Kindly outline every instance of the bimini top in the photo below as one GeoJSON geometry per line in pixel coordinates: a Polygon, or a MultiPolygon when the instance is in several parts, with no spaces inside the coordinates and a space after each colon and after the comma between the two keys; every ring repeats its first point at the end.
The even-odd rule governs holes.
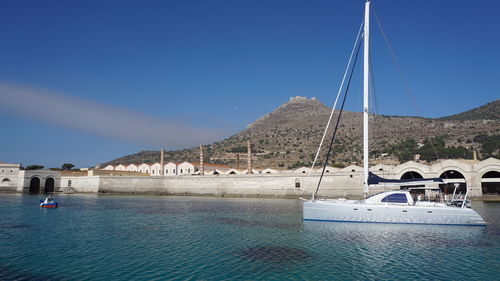
{"type": "Polygon", "coordinates": [[[403,179],[399,180],[395,179],[386,179],[379,176],[371,172],[369,172],[368,183],[370,185],[383,185],[387,184],[394,185],[421,185],[427,183],[444,183],[444,181],[440,178],[427,178],[407,179],[403,179]]]}

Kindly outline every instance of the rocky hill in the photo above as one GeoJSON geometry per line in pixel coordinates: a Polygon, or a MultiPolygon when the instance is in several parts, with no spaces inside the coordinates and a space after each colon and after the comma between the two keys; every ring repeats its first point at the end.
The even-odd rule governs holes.
{"type": "MultiPolygon", "coordinates": [[[[500,138],[500,99],[477,108],[455,115],[436,119],[415,117],[383,116],[378,115],[370,117],[370,125],[371,160],[376,161],[396,162],[412,159],[418,153],[422,161],[431,161],[437,158],[472,158],[473,149],[477,151],[482,158],[499,156],[500,138]]],[[[234,167],[246,168],[246,141],[250,140],[253,145],[255,167],[260,168],[266,167],[286,169],[311,164],[330,114],[330,109],[315,99],[295,97],[249,125],[246,129],[224,140],[205,146],[205,161],[216,164],[225,164],[234,167]],[[239,166],[236,159],[240,157],[239,166]]],[[[340,123],[332,160],[330,165],[343,166],[353,163],[359,163],[362,155],[362,113],[344,111],[340,123]]],[[[138,153],[116,159],[101,165],[152,162],[158,162],[159,151],[143,151],[138,153]]],[[[199,161],[198,148],[187,149],[166,152],[166,161],[199,161]]],[[[321,155],[323,160],[326,150],[326,144],[321,155]]],[[[328,141],[333,133],[330,129],[328,141]]],[[[334,118],[338,115],[337,111],[334,118]]]]}
{"type": "Polygon", "coordinates": [[[500,100],[497,100],[486,104],[480,107],[461,113],[445,117],[440,118],[437,120],[500,120],[500,100]]]}

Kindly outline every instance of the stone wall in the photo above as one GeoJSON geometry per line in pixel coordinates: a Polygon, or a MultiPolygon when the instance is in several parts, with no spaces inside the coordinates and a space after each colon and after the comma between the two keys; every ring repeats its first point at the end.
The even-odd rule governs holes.
{"type": "MultiPolygon", "coordinates": [[[[55,191],[90,193],[160,194],[185,195],[191,195],[273,197],[305,197],[309,198],[316,188],[319,177],[319,170],[315,170],[309,177],[309,168],[303,168],[287,173],[265,174],[243,174],[152,176],[124,171],[118,175],[110,174],[110,171],[103,171],[85,176],[71,175],[48,170],[18,171],[17,178],[10,175],[9,181],[4,181],[4,186],[0,186],[0,191],[6,191],[29,192],[30,181],[35,178],[40,179],[40,192],[43,192],[47,179],[52,178],[55,183],[55,191]]],[[[452,170],[465,177],[446,179],[444,181],[466,183],[471,197],[482,197],[481,185],[484,180],[500,183],[500,179],[482,179],[485,174],[492,171],[500,171],[500,160],[491,158],[482,161],[462,160],[446,160],[427,165],[411,161],[398,165],[374,165],[369,170],[387,179],[399,179],[408,172],[417,173],[425,178],[432,178],[439,177],[443,172],[452,170]]],[[[341,196],[358,197],[362,196],[362,168],[354,165],[341,169],[328,167],[317,196],[324,197],[337,197],[341,196]]],[[[370,187],[371,195],[384,189],[370,187]]]]}
{"type": "MultiPolygon", "coordinates": [[[[60,184],[60,188],[58,191],[70,193],[74,192],[81,193],[98,193],[99,191],[100,180],[100,176],[61,176],[60,184]]],[[[121,178],[120,175],[116,177],[121,178]]]]}
{"type": "MultiPolygon", "coordinates": [[[[67,185],[68,180],[72,180],[71,189],[75,192],[90,192],[136,194],[183,195],[233,196],[266,197],[284,197],[288,198],[309,197],[316,188],[319,176],[315,175],[309,177],[305,175],[282,175],[271,174],[267,175],[229,175],[207,176],[150,177],[112,176],[76,177],[62,177],[61,182],[64,187],[62,191],[70,190],[67,185]]],[[[351,196],[359,197],[362,193],[362,173],[347,173],[346,174],[330,175],[324,176],[318,195],[326,197],[351,196]]]]}

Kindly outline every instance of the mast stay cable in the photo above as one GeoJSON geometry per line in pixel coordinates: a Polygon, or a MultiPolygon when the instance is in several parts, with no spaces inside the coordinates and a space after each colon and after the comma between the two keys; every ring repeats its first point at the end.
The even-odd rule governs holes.
{"type": "MultiPolygon", "coordinates": [[[[377,24],[380,30],[386,44],[391,55],[391,57],[399,73],[401,79],[407,91],[407,93],[410,99],[417,114],[417,115],[421,115],[420,111],[415,101],[414,97],[413,92],[405,76],[402,71],[400,66],[387,37],[383,29],[376,12],[374,8],[373,10],[377,24]]],[[[439,160],[439,157],[436,149],[432,141],[432,138],[429,138],[429,143],[430,143],[437,160],[439,160]]],[[[448,178],[447,174],[445,172],[445,178],[448,178]]],[[[441,166],[443,167],[441,160],[440,162],[441,166]]]]}
{"type": "Polygon", "coordinates": [[[358,31],[358,33],[354,44],[351,53],[348,63],[343,76],[341,84],[339,88],[338,93],[333,106],[326,126],[321,140],[317,151],[310,170],[308,176],[308,178],[311,174],[317,161],[318,157],[329,128],[331,120],[332,120],[335,109],[343,88],[345,80],[349,70],[354,53],[357,45],[360,38],[361,31],[364,23],[362,22],[358,31]]]}
{"type": "Polygon", "coordinates": [[[350,74],[349,79],[347,84],[342,102],[336,122],[332,137],[329,146],[326,156],[326,157],[322,170],[322,172],[315,191],[312,198],[314,200],[318,192],[323,177],[325,172],[326,166],[328,165],[328,161],[331,154],[332,149],[335,139],[339,124],[340,120],[344,107],[346,99],[351,82],[355,68],[357,60],[359,56],[359,52],[361,48],[361,42],[363,41],[359,41],[357,48],[356,54],[350,74]]]}

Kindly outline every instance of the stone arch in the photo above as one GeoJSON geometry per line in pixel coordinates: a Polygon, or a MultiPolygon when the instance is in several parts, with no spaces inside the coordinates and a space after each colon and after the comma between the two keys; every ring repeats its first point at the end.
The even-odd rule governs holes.
{"type": "Polygon", "coordinates": [[[0,182],[0,186],[8,186],[11,181],[9,178],[5,178],[0,182]]]}
{"type": "Polygon", "coordinates": [[[397,165],[393,167],[393,171],[394,171],[400,175],[408,171],[413,171],[417,172],[422,175],[428,174],[430,171],[430,166],[420,163],[413,161],[408,161],[401,164],[397,165]]]}
{"type": "MultiPolygon", "coordinates": [[[[438,177],[447,171],[454,171],[459,172],[467,181],[471,180],[468,178],[468,173],[461,167],[455,165],[455,166],[450,165],[448,166],[443,166],[438,169],[434,170],[433,171],[434,175],[436,175],[432,177],[438,177]]],[[[445,179],[444,177],[443,179],[445,179]]]]}
{"type": "Polygon", "coordinates": [[[500,193],[500,172],[498,171],[488,171],[483,174],[481,178],[481,185],[482,193],[485,195],[499,195],[500,193]]]}
{"type": "Polygon", "coordinates": [[[54,178],[50,177],[47,177],[45,181],[44,193],[47,193],[54,192],[55,186],[55,182],[54,178]]]}
{"type": "Polygon", "coordinates": [[[40,178],[35,176],[30,179],[29,192],[30,193],[40,193],[40,178]]]}
{"type": "Polygon", "coordinates": [[[461,179],[461,178],[465,179],[465,176],[460,172],[456,170],[449,169],[441,173],[439,177],[443,179],[461,179]]]}
{"type": "Polygon", "coordinates": [[[424,177],[419,172],[413,171],[407,171],[401,175],[400,179],[421,179],[424,177]]]}

